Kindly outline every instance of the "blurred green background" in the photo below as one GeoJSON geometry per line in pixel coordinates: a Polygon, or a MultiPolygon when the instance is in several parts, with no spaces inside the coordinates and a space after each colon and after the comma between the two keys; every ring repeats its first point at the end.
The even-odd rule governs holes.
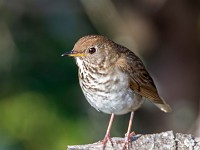
{"type": "MultiPolygon", "coordinates": [[[[61,54],[72,49],[75,42],[82,36],[90,34],[102,34],[132,50],[142,58],[148,69],[155,81],[160,93],[172,107],[174,111],[169,114],[163,113],[150,103],[146,102],[141,109],[136,112],[133,124],[133,130],[137,133],[153,133],[171,130],[178,132],[191,133],[200,137],[200,119],[199,110],[200,102],[200,66],[199,35],[200,23],[199,2],[196,0],[155,0],[151,1],[147,0],[129,0],[125,1],[117,0],[102,0],[98,1],[90,0],[61,0],[57,1],[51,0],[1,0],[0,3],[0,150],[53,150],[66,149],[67,145],[78,144],[84,144],[103,139],[109,119],[109,115],[98,112],[90,106],[84,97],[78,83],[77,68],[75,61],[71,58],[61,57],[61,54]]],[[[129,114],[116,117],[114,122],[111,135],[123,137],[128,125],[129,114]]]]}

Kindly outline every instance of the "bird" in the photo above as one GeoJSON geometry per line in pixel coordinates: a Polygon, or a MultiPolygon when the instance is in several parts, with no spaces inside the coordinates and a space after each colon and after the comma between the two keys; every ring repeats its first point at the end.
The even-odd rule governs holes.
{"type": "Polygon", "coordinates": [[[157,89],[152,78],[145,67],[141,59],[132,51],[125,47],[121,45],[116,43],[105,36],[99,35],[87,35],[80,38],[75,44],[72,50],[64,53],[60,56],[70,56],[75,58],[76,63],[78,67],[78,73],[79,83],[85,97],[89,104],[97,110],[107,114],[111,114],[109,124],[104,138],[102,141],[103,149],[105,149],[108,139],[112,144],[110,133],[111,128],[115,115],[121,115],[131,112],[130,116],[128,128],[125,138],[125,143],[124,148],[128,143],[132,135],[131,130],[134,113],[137,109],[141,107],[145,100],[148,100],[154,104],[162,111],[167,112],[171,112],[172,110],[169,104],[167,104],[165,100],[159,96],[157,89]]]}

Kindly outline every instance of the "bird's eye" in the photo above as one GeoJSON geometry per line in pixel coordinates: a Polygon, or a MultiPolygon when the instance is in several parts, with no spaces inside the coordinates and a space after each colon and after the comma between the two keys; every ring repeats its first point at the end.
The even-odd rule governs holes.
{"type": "Polygon", "coordinates": [[[96,52],[96,48],[93,47],[89,49],[89,53],[92,54],[96,52]]]}

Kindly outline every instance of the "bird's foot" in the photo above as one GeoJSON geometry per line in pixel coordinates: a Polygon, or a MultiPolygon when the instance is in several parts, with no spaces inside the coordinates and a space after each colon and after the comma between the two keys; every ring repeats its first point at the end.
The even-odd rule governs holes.
{"type": "Polygon", "coordinates": [[[134,131],[128,134],[125,134],[125,138],[124,145],[122,150],[127,150],[125,149],[129,150],[129,142],[131,141],[131,137],[136,135],[134,131]]]}
{"type": "Polygon", "coordinates": [[[113,145],[110,134],[106,134],[103,140],[102,141],[102,147],[103,145],[102,150],[105,150],[106,145],[109,140],[111,144],[113,147],[113,145]]]}

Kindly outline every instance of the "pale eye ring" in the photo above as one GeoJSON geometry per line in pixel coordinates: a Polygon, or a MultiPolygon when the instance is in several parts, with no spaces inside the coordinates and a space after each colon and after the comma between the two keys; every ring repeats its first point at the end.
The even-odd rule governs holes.
{"type": "Polygon", "coordinates": [[[88,52],[91,54],[95,53],[96,52],[96,48],[95,47],[91,47],[93,48],[90,48],[88,52]]]}

